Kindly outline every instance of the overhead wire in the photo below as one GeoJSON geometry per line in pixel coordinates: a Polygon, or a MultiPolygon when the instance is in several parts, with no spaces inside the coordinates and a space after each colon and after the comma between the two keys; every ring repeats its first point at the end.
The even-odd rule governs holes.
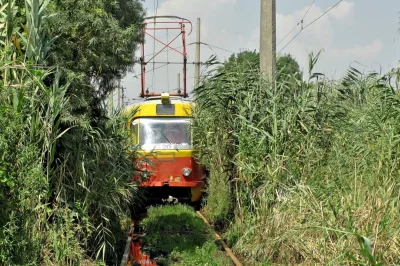
{"type": "Polygon", "coordinates": [[[288,32],[277,44],[278,45],[290,35],[301,23],[302,25],[305,18],[309,12],[311,8],[315,2],[317,0],[313,0],[313,1],[309,7],[306,12],[303,16],[301,20],[288,32]]]}
{"type": "Polygon", "coordinates": [[[342,2],[344,0],[339,0],[337,3],[332,6],[326,11],[311,22],[305,26],[290,40],[278,53],[282,52],[301,32],[310,26],[317,21],[322,17],[325,15],[342,2]]]}
{"type": "Polygon", "coordinates": [[[284,37],[276,44],[278,45],[290,35],[300,24],[300,22],[298,22],[284,37]]]}
{"type": "Polygon", "coordinates": [[[294,39],[303,31],[301,29],[286,45],[277,53],[281,53],[294,39]]]}
{"type": "Polygon", "coordinates": [[[227,52],[234,53],[236,52],[227,49],[212,45],[207,43],[201,42],[199,43],[210,47],[211,47],[222,50],[227,52]]]}
{"type": "Polygon", "coordinates": [[[344,0],[339,0],[336,4],[331,7],[326,11],[318,17],[304,27],[303,30],[307,28],[311,25],[317,21],[326,14],[341,3],[344,0]]]}
{"type": "MultiPolygon", "coordinates": [[[[159,52],[159,54],[164,53],[171,50],[176,49],[182,48],[184,46],[179,46],[177,47],[173,47],[173,49],[171,48],[166,49],[163,51],[159,52]]],[[[153,55],[155,55],[155,53],[150,53],[152,54],[146,54],[145,57],[153,55]]],[[[195,44],[195,42],[193,42],[188,44],[187,45],[187,46],[195,44]]]]}
{"type": "MultiPolygon", "coordinates": [[[[164,51],[159,52],[159,54],[164,53],[170,50],[172,50],[172,48],[167,48],[169,49],[165,49],[164,51]]],[[[155,55],[155,53],[149,53],[151,54],[146,54],[145,57],[155,55]]],[[[173,47],[173,49],[178,49],[183,47],[184,46],[181,46],[177,47],[173,47]]]]}
{"type": "Polygon", "coordinates": [[[311,8],[315,2],[317,0],[313,0],[313,1],[304,15],[302,19],[303,21],[309,12],[311,8]]]}
{"type": "MultiPolygon", "coordinates": [[[[155,61],[155,64],[162,64],[175,65],[184,64],[184,62],[173,62],[159,61],[155,61]]],[[[186,64],[198,64],[195,62],[186,62],[186,64]]],[[[205,65],[209,64],[206,62],[200,62],[200,64],[205,65]]],[[[223,64],[223,62],[215,62],[215,64],[223,64]]],[[[141,61],[135,61],[138,63],[141,61]]]]}
{"type": "MultiPolygon", "coordinates": [[[[154,28],[153,33],[154,37],[153,42],[153,54],[155,54],[156,38],[155,40],[156,34],[156,19],[158,8],[158,0],[154,0],[154,28]]],[[[151,86],[154,93],[155,91],[155,64],[153,60],[153,65],[152,80],[152,84],[151,86]]]]}
{"type": "Polygon", "coordinates": [[[207,45],[206,44],[207,48],[209,48],[212,52],[213,53],[216,55],[217,59],[218,58],[217,54],[211,46],[207,45]]]}
{"type": "MultiPolygon", "coordinates": [[[[165,63],[165,64],[160,66],[147,71],[145,73],[153,72],[158,69],[159,69],[168,65],[170,63],[165,63]]],[[[137,78],[142,74],[138,74],[138,75],[133,76],[133,78],[137,78]]]]}
{"type": "MultiPolygon", "coordinates": [[[[169,67],[168,65],[170,64],[167,64],[167,87],[169,93],[169,67]]],[[[166,30],[167,32],[166,31],[167,36],[167,43],[169,43],[168,36],[168,29],[166,30]]],[[[167,50],[167,62],[169,62],[169,54],[167,50]]]]}
{"type": "MultiPolygon", "coordinates": [[[[154,71],[156,70],[164,67],[167,66],[167,76],[168,74],[168,65],[171,64],[184,64],[180,62],[168,62],[168,51],[173,49],[169,48],[164,51],[163,51],[159,53],[167,52],[167,62],[164,64],[158,67],[154,67],[154,64],[158,63],[162,63],[160,62],[155,62],[154,60],[152,61],[153,65],[153,69],[146,71],[145,73],[153,72],[153,77],[154,75],[154,71]]],[[[224,48],[209,44],[204,42],[200,42],[200,44],[205,45],[214,53],[216,54],[216,52],[211,48],[219,49],[227,52],[234,53],[236,52],[224,48]]],[[[178,47],[174,47],[174,49],[178,49],[183,47],[184,46],[180,46],[178,47]]],[[[155,53],[145,55],[145,56],[149,56],[157,54],[154,52],[155,53]]],[[[195,42],[193,42],[188,44],[187,45],[187,46],[195,44],[195,42]]],[[[141,74],[133,76],[133,78],[136,78],[141,74]]],[[[190,63],[189,61],[188,64],[195,64],[195,62],[190,63]]],[[[167,34],[167,39],[168,37],[168,32],[167,34]]],[[[205,63],[200,63],[203,64],[207,64],[205,63]]]]}

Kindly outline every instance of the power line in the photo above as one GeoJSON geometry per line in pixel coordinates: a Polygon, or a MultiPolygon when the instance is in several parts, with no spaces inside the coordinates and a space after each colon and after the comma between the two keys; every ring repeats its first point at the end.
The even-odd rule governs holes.
{"type": "MultiPolygon", "coordinates": [[[[152,69],[145,72],[146,73],[152,72],[163,67],[167,66],[169,64],[167,63],[165,64],[160,66],[152,69]]],[[[132,77],[135,78],[140,77],[138,76],[142,74],[137,75],[132,77]]]]}
{"type": "Polygon", "coordinates": [[[286,45],[277,53],[281,53],[294,39],[303,31],[301,29],[286,45]]]}
{"type": "Polygon", "coordinates": [[[234,53],[236,52],[223,48],[212,45],[202,42],[199,43],[201,44],[212,47],[218,49],[228,52],[233,53],[234,53]]]}
{"type": "Polygon", "coordinates": [[[342,2],[344,0],[339,0],[336,4],[331,7],[326,11],[318,17],[311,22],[305,26],[289,41],[278,53],[281,53],[296,37],[304,30],[320,19],[322,17],[325,15],[334,8],[342,2]]]}
{"type": "MultiPolygon", "coordinates": [[[[167,64],[167,83],[168,93],[169,91],[169,69],[167,64]]],[[[167,50],[167,62],[169,62],[169,54],[167,50]]],[[[169,43],[168,38],[168,28],[167,31],[167,43],[169,43]]]]}
{"type": "MultiPolygon", "coordinates": [[[[158,54],[164,53],[171,50],[175,49],[175,50],[183,47],[184,46],[180,46],[176,47],[170,48],[164,50],[164,51],[159,52],[158,54]]],[[[157,53],[152,53],[150,54],[146,54],[145,57],[154,55],[157,53]]],[[[187,45],[187,46],[195,44],[195,42],[193,42],[188,44],[187,45]]]]}
{"type": "Polygon", "coordinates": [[[312,4],[311,4],[303,17],[302,20],[303,21],[307,15],[311,8],[315,2],[317,0],[313,0],[312,4]]]}
{"type": "MultiPolygon", "coordinates": [[[[154,30],[153,33],[155,38],[156,34],[155,29],[156,27],[156,19],[158,8],[158,0],[154,0],[154,30]],[[157,5],[156,3],[157,1],[157,5]]],[[[155,81],[155,75],[154,77],[155,71],[155,65],[153,62],[153,68],[152,79],[152,83],[151,87],[153,88],[154,91],[155,81]]],[[[154,37],[153,44],[153,54],[155,54],[155,51],[156,41],[154,37]]]]}
{"type": "MultiPolygon", "coordinates": [[[[183,62],[154,62],[157,63],[164,63],[164,64],[160,66],[153,69],[149,70],[144,73],[147,73],[152,72],[156,70],[164,67],[170,64],[183,64],[183,62]]],[[[202,65],[207,65],[210,63],[204,62],[198,62],[202,65]]],[[[215,62],[212,64],[225,64],[222,62],[215,62]]],[[[193,65],[197,63],[195,62],[187,62],[187,64],[193,64],[193,65]]],[[[133,78],[136,78],[140,76],[142,74],[138,74],[138,75],[133,76],[133,78]]]]}
{"type": "Polygon", "coordinates": [[[208,49],[209,49],[213,52],[212,53],[216,55],[216,58],[218,58],[217,54],[211,46],[207,45],[206,45],[208,49]]]}
{"type": "Polygon", "coordinates": [[[286,34],[277,44],[278,45],[290,35],[300,24],[303,24],[303,22],[308,13],[315,2],[317,0],[313,0],[313,1],[309,7],[301,20],[286,34]]]}
{"type": "Polygon", "coordinates": [[[300,24],[300,22],[299,22],[291,29],[292,30],[288,32],[277,44],[278,45],[290,35],[300,24]]]}
{"type": "MultiPolygon", "coordinates": [[[[236,52],[223,48],[208,44],[209,43],[200,42],[200,44],[201,44],[218,49],[228,52],[233,53],[234,53],[236,52]]],[[[169,48],[165,50],[159,53],[159,54],[164,53],[168,51],[172,50],[172,48],[169,48]]],[[[157,53],[153,53],[145,55],[145,57],[154,55],[157,53]]],[[[176,47],[173,47],[173,49],[178,49],[183,47],[184,46],[180,46],[176,47]]],[[[187,45],[187,46],[195,44],[195,42],[193,42],[188,44],[187,45]]],[[[215,51],[211,49],[214,53],[215,51]]]]}
{"type": "MultiPolygon", "coordinates": [[[[158,61],[154,61],[155,64],[167,64],[174,65],[178,64],[180,65],[185,63],[183,62],[174,62],[158,61]]],[[[186,64],[196,64],[196,62],[186,62],[186,64]]],[[[199,63],[205,65],[210,63],[204,62],[199,62],[199,63]]],[[[219,64],[219,63],[223,64],[220,62],[215,62],[215,64],[219,64]]],[[[136,63],[140,63],[140,61],[136,61],[136,63]]]]}
{"type": "Polygon", "coordinates": [[[339,1],[334,5],[318,17],[304,27],[303,30],[305,29],[321,18],[323,16],[326,14],[342,2],[344,0],[341,0],[339,1]]]}

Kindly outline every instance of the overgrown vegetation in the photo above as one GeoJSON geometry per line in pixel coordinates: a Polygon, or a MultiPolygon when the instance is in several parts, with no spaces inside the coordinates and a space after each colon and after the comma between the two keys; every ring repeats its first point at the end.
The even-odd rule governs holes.
{"type": "MultiPolygon", "coordinates": [[[[217,69],[218,73],[225,72],[225,70],[231,69],[237,71],[246,71],[246,69],[259,69],[259,53],[255,51],[244,51],[237,54],[232,54],[229,58],[221,67],[217,69]]],[[[297,78],[302,78],[303,74],[297,62],[290,54],[283,55],[277,56],[276,64],[277,72],[277,81],[280,82],[285,79],[290,75],[294,76],[297,78]]]]}
{"type": "MultiPolygon", "coordinates": [[[[101,95],[113,89],[112,80],[116,80],[131,62],[112,64],[113,72],[104,70],[103,66],[94,60],[83,60],[83,52],[88,57],[102,59],[104,55],[100,52],[106,40],[99,44],[93,36],[84,49],[75,49],[76,40],[67,40],[68,36],[80,34],[79,40],[84,41],[92,32],[80,32],[82,21],[71,20],[57,33],[52,23],[54,17],[63,18],[66,13],[77,15],[75,6],[59,8],[61,1],[28,0],[24,1],[0,1],[0,207],[0,265],[86,265],[103,261],[114,265],[120,260],[119,245],[123,245],[125,236],[121,229],[120,220],[136,197],[135,186],[130,180],[132,173],[132,160],[126,152],[129,144],[123,118],[118,116],[108,117],[102,105],[101,95]],[[105,86],[102,76],[106,72],[109,85],[105,86]],[[77,68],[83,65],[89,73],[77,68]],[[96,83],[106,87],[95,87],[96,83]]],[[[131,38],[113,47],[117,52],[130,47],[132,54],[135,47],[135,40],[131,38]]],[[[98,13],[99,19],[106,15],[106,9],[102,10],[98,0],[96,6],[85,10],[86,15],[98,13]]],[[[133,2],[138,9],[130,11],[140,17],[143,11],[138,1],[113,1],[114,9],[121,3],[133,2]]],[[[110,25],[105,24],[97,25],[91,29],[106,32],[118,29],[118,23],[110,25]]],[[[135,30],[131,26],[133,20],[129,20],[123,27],[128,27],[129,35],[135,30]]],[[[126,18],[106,17],[123,24],[126,18]]]]}
{"type": "Polygon", "coordinates": [[[157,265],[186,265],[190,266],[205,265],[221,266],[232,265],[230,261],[216,245],[210,229],[191,207],[184,205],[168,205],[166,206],[150,207],[148,210],[148,217],[144,219],[142,223],[144,232],[150,232],[143,237],[143,245],[142,250],[156,260],[157,265]]]}
{"type": "MultiPolygon", "coordinates": [[[[49,3],[48,12],[55,15],[48,17],[44,30],[48,36],[58,36],[49,54],[48,60],[49,64],[59,66],[73,72],[79,78],[79,82],[74,83],[74,94],[80,94],[79,90],[86,90],[84,85],[97,86],[96,90],[90,92],[94,95],[93,100],[102,100],[116,88],[119,79],[123,78],[127,71],[131,70],[136,60],[134,53],[140,40],[140,31],[141,23],[144,13],[141,0],[120,0],[116,1],[102,0],[93,1],[89,0],[54,0],[49,3]]],[[[94,103],[89,102],[92,106],[94,103]]]]}
{"type": "Polygon", "coordinates": [[[314,71],[319,56],[311,53],[309,59],[309,79],[305,82],[296,75],[286,73],[275,84],[265,83],[256,66],[230,61],[214,75],[208,75],[196,92],[196,102],[198,106],[195,116],[194,133],[197,147],[202,151],[200,158],[210,171],[208,193],[205,209],[207,216],[225,232],[225,237],[236,253],[246,260],[248,265],[392,265],[400,263],[399,173],[400,113],[400,96],[399,92],[400,70],[394,70],[384,75],[373,73],[365,74],[352,67],[340,81],[330,81],[325,76],[314,71]]]}

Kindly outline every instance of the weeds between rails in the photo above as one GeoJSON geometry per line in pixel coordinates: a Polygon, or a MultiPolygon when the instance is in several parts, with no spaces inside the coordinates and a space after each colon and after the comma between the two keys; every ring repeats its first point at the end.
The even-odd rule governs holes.
{"type": "Polygon", "coordinates": [[[221,251],[219,246],[215,242],[212,229],[196,214],[193,207],[181,204],[167,205],[149,206],[146,213],[141,214],[142,219],[134,221],[137,227],[135,233],[143,235],[142,239],[142,252],[149,255],[151,259],[159,265],[232,265],[231,260],[221,251]]]}

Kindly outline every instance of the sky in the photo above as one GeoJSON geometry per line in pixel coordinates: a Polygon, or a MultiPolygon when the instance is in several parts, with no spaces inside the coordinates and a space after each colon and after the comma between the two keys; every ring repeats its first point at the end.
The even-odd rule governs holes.
{"type": "MultiPolygon", "coordinates": [[[[322,50],[319,60],[313,71],[323,73],[331,79],[338,79],[342,77],[350,65],[366,72],[371,71],[385,72],[397,66],[400,59],[400,35],[399,30],[400,0],[342,0],[338,5],[308,27],[301,31],[301,24],[297,25],[306,13],[302,26],[306,26],[338,2],[338,0],[277,0],[276,12],[277,30],[276,28],[277,54],[291,54],[298,62],[302,71],[308,76],[308,55],[311,51],[315,54],[322,50]],[[292,39],[300,30],[301,32],[296,38],[292,39]]],[[[233,52],[237,53],[244,50],[259,50],[260,0],[157,0],[145,0],[143,3],[148,16],[161,15],[173,15],[189,19],[193,25],[193,31],[187,38],[188,43],[195,42],[196,34],[196,19],[201,18],[201,41],[210,45],[201,45],[201,61],[205,62],[210,56],[215,55],[220,62],[226,60],[233,52]]],[[[153,65],[149,63],[146,76],[146,87],[152,92],[172,92],[177,89],[177,74],[182,72],[182,64],[164,66],[160,64],[153,65]]],[[[140,65],[136,64],[132,73],[128,73],[122,81],[122,85],[125,89],[126,103],[131,103],[137,99],[141,89],[140,82],[140,65]]],[[[187,89],[190,95],[194,85],[194,65],[189,63],[194,61],[195,55],[194,45],[188,45],[187,89]]],[[[154,59],[159,62],[182,62],[182,56],[172,50],[161,54],[154,59]]],[[[151,38],[146,36],[145,55],[160,51],[163,46],[154,42],[151,38]]],[[[165,42],[170,40],[180,32],[172,30],[156,32],[156,37],[165,42]]],[[[170,45],[176,47],[182,46],[182,40],[179,38],[170,45]]],[[[181,74],[181,88],[183,83],[183,75],[181,74]]]]}

